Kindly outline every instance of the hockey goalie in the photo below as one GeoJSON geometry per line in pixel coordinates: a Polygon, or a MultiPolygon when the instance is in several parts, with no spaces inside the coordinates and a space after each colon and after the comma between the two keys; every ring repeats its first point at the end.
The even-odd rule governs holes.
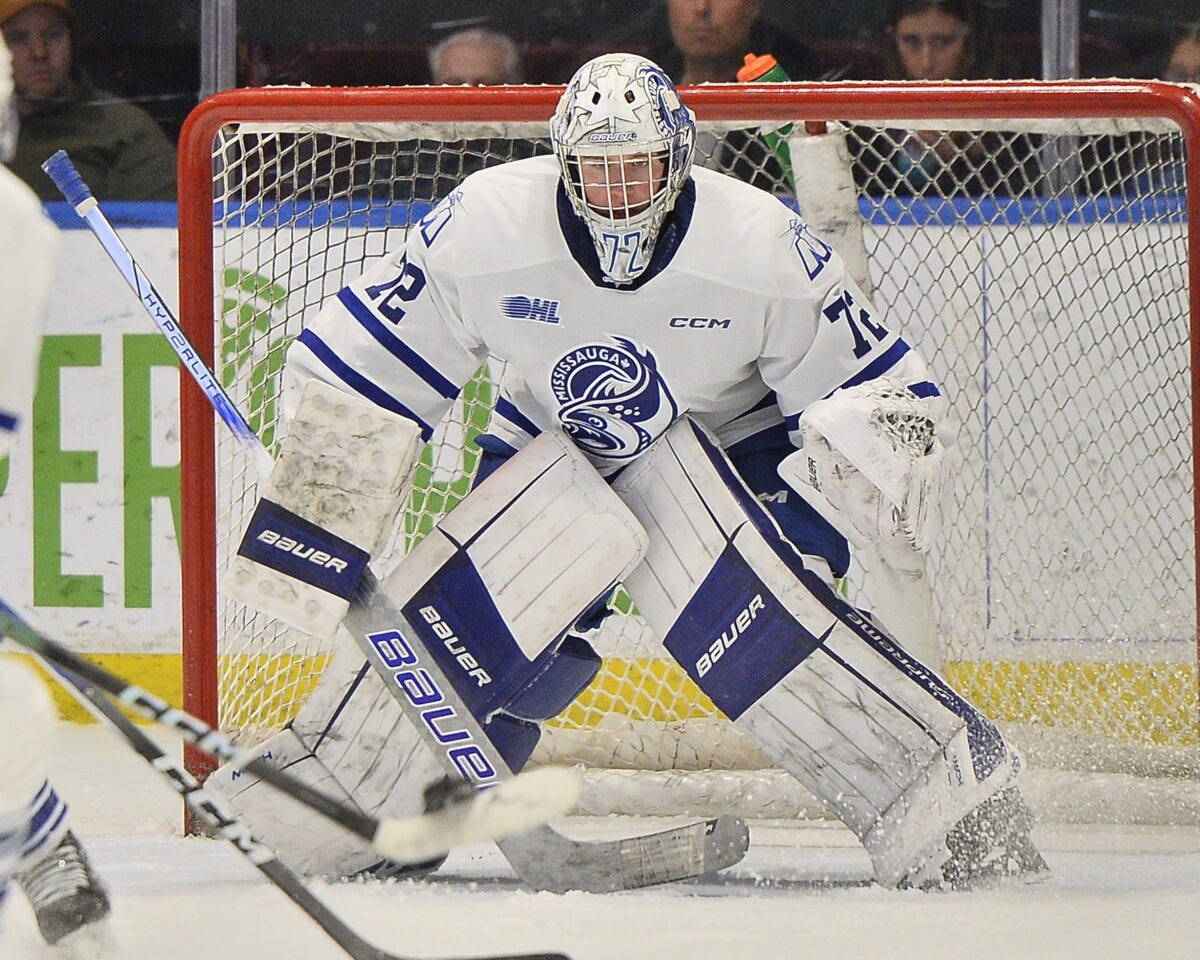
{"type": "MultiPolygon", "coordinates": [[[[942,398],[917,351],[891,330],[830,247],[787,204],[740,181],[694,165],[695,121],[661,68],[639,56],[612,53],[585,64],[571,80],[549,124],[553,155],[520,160],[473,174],[409,231],[404,242],[328,303],[291,346],[287,368],[288,438],[227,582],[245,600],[309,632],[331,634],[345,621],[352,635],[293,725],[270,741],[273,757],[373,811],[412,813],[443,774],[482,783],[522,769],[545,722],[563,710],[593,678],[601,661],[586,640],[615,584],[623,583],[670,655],[731,720],[859,837],[881,885],[942,889],[1046,873],[1018,785],[1022,761],[995,726],[887,631],[888,610],[857,610],[834,590],[858,547],[909,568],[938,536],[942,398]],[[404,495],[416,452],[487,357],[506,360],[505,393],[480,444],[482,459],[474,490],[411,552],[375,582],[379,545],[404,495]]],[[[371,867],[370,853],[294,817],[229,769],[209,781],[283,855],[306,870],[344,874],[371,867]]]]}

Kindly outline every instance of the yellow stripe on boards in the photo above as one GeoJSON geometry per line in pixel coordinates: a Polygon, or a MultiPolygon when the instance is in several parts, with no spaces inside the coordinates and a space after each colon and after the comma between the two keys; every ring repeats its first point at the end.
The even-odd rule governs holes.
{"type": "MultiPolygon", "coordinates": [[[[1196,664],[1158,663],[994,662],[952,662],[945,667],[946,680],[993,719],[1078,731],[1123,744],[1185,747],[1200,744],[1200,702],[1196,664]]],[[[673,660],[650,658],[606,659],[598,676],[566,711],[547,725],[569,730],[597,727],[604,716],[614,714],[637,722],[672,723],[720,717],[720,712],[673,660]]],[[[328,658],[318,657],[237,655],[219,658],[223,677],[238,676],[239,689],[253,692],[252,725],[259,729],[271,731],[287,723],[314,686],[328,658]]],[[[108,653],[87,656],[95,664],[148,690],[175,705],[182,705],[181,656],[174,654],[130,654],[108,653]]],[[[61,715],[70,722],[90,722],[91,718],[72,698],[52,684],[61,715]]],[[[227,725],[242,726],[251,719],[234,717],[234,705],[223,705],[227,725]]]]}
{"type": "Polygon", "coordinates": [[[1001,721],[1036,724],[1097,735],[1117,743],[1177,747],[1193,746],[1200,743],[1200,701],[1196,663],[1089,663],[1061,662],[958,662],[947,665],[946,676],[950,683],[988,716],[1001,721]]]}

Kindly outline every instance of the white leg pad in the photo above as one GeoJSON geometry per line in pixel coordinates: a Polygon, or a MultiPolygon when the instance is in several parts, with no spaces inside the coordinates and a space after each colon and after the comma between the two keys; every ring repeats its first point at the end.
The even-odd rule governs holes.
{"type": "Polygon", "coordinates": [[[940,671],[943,666],[943,655],[937,644],[937,624],[932,603],[932,587],[927,577],[926,557],[914,550],[879,549],[878,545],[868,545],[854,550],[852,567],[848,578],[851,584],[849,598],[856,607],[870,611],[874,618],[886,624],[888,632],[909,652],[926,665],[940,671]]]}
{"type": "MultiPolygon", "coordinates": [[[[377,588],[398,609],[412,603],[412,634],[446,659],[445,668],[464,685],[467,706],[485,728],[504,709],[506,696],[528,682],[527,668],[572,625],[577,617],[641,559],[646,534],[579,450],[560,434],[546,433],[523,449],[452,511],[377,588]],[[496,619],[487,621],[480,612],[484,606],[494,607],[496,619]],[[420,615],[436,604],[441,620],[420,615]],[[441,587],[446,566],[451,568],[449,587],[441,587]],[[454,625],[439,635],[434,626],[454,625]]],[[[401,701],[353,643],[340,643],[319,684],[291,726],[262,745],[263,753],[312,785],[349,800],[374,815],[409,816],[421,811],[424,788],[447,768],[403,711],[401,701]]],[[[343,875],[363,869],[381,859],[367,845],[262,783],[226,765],[211,776],[207,785],[294,869],[308,874],[343,875]]]]}
{"type": "MultiPolygon", "coordinates": [[[[348,641],[340,643],[333,661],[326,668],[319,683],[290,726],[258,746],[260,755],[316,788],[376,816],[408,817],[422,812],[424,787],[441,777],[441,766],[357,647],[348,641]]],[[[306,875],[343,876],[371,867],[381,856],[362,840],[256,778],[225,765],[209,777],[205,787],[216,795],[294,870],[306,875]]]]}
{"type": "Polygon", "coordinates": [[[422,443],[418,426],[412,421],[316,380],[309,380],[288,429],[288,435],[240,547],[225,575],[223,588],[231,596],[312,635],[332,637],[344,617],[362,571],[391,526],[422,443]]]}
{"type": "Polygon", "coordinates": [[[683,420],[613,483],[651,537],[645,561],[624,580],[639,609],[692,679],[774,759],[812,791],[859,836],[872,859],[879,882],[890,887],[937,855],[948,831],[982,800],[1012,783],[1021,763],[990,722],[809,570],[735,474],[727,459],[697,425],[683,420]]]}

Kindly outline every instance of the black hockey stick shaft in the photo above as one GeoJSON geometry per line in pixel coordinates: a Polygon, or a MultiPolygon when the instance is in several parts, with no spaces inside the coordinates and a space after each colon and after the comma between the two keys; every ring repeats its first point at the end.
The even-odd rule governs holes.
{"type": "Polygon", "coordinates": [[[197,718],[171,705],[143,688],[129,682],[80,657],[32,627],[4,602],[0,599],[0,632],[53,664],[83,678],[138,713],[181,734],[187,741],[224,760],[240,764],[244,770],[263,780],[368,842],[373,842],[379,827],[378,820],[316,790],[233,743],[223,734],[197,718]]]}
{"type": "MultiPolygon", "coordinates": [[[[408,960],[403,957],[383,951],[361,937],[310,891],[300,878],[280,861],[272,850],[254,838],[245,825],[225,811],[197,782],[194,777],[177,764],[130,720],[89,681],[58,665],[53,667],[67,689],[102,722],[119,735],[154,768],[204,821],[238,849],[276,887],[312,919],[349,956],[357,960],[408,960]]],[[[564,954],[522,954],[488,958],[480,960],[570,960],[564,954]]]]}
{"type": "Polygon", "coordinates": [[[562,814],[578,799],[579,777],[562,769],[544,768],[524,774],[487,794],[477,793],[438,812],[415,817],[377,819],[348,804],[328,796],[265,761],[262,757],[233,744],[225,735],[153,695],[87,661],[37,631],[0,599],[0,637],[8,636],[57,669],[64,669],[111,695],[127,707],[182,735],[185,739],[242,768],[367,841],[382,856],[400,863],[415,862],[444,851],[457,844],[493,840],[542,825],[548,818],[562,814]]]}

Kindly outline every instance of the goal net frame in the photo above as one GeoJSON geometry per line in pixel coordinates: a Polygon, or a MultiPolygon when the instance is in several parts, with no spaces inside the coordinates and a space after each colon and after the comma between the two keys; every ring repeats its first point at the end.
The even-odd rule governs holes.
{"type": "MultiPolygon", "coordinates": [[[[945,122],[997,123],[1086,120],[1094,118],[1161,118],[1178,126],[1189,156],[1200,159],[1200,97],[1195,89],[1160,82],[1110,80],[923,83],[803,83],[685,87],[680,92],[699,122],[733,123],[769,129],[801,119],[814,130],[824,124],[882,121],[913,128],[945,122]]],[[[213,221],[213,142],[226,124],[433,124],[431,136],[460,124],[534,124],[547,122],[562,92],[560,87],[422,88],[273,88],[232,90],[207,99],[188,117],[179,142],[180,315],[189,337],[206,364],[213,368],[219,291],[214,292],[213,221]]],[[[202,392],[185,376],[181,378],[182,467],[181,471],[184,708],[214,726],[219,725],[217,620],[218,552],[214,465],[217,421],[202,392]]],[[[1186,165],[1187,274],[1190,345],[1191,476],[1200,465],[1200,394],[1195,387],[1200,364],[1200,162],[1186,165]]],[[[210,758],[189,746],[185,751],[188,768],[203,776],[210,758]]],[[[1200,525],[1192,524],[1192,555],[1200,558],[1200,525]]],[[[1190,630],[1200,659],[1200,639],[1194,618],[1190,630]]],[[[1193,512],[1198,501],[1192,484],[1193,512]]]]}

